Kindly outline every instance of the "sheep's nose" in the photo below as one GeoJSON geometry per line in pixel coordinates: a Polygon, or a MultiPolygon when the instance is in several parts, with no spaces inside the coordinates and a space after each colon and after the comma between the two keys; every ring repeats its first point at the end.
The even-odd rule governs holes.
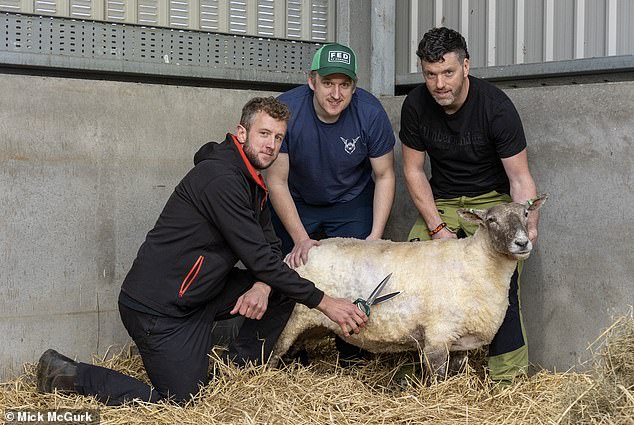
{"type": "Polygon", "coordinates": [[[529,240],[527,239],[516,239],[515,242],[515,244],[519,247],[523,249],[525,249],[528,245],[529,240]]]}

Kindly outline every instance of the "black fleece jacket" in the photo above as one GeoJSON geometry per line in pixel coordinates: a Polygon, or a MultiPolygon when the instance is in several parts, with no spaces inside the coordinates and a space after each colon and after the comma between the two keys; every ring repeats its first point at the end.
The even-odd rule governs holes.
{"type": "Polygon", "coordinates": [[[256,280],[265,282],[275,290],[310,308],[317,307],[324,295],[312,282],[302,278],[282,261],[280,243],[271,224],[269,209],[264,207],[266,191],[263,181],[246,159],[241,147],[231,134],[227,134],[225,141],[219,144],[212,142],[204,144],[194,157],[195,166],[176,187],[153,228],[147,235],[122,286],[122,292],[134,300],[162,314],[177,317],[188,315],[222,293],[229,272],[240,259],[256,280]]]}

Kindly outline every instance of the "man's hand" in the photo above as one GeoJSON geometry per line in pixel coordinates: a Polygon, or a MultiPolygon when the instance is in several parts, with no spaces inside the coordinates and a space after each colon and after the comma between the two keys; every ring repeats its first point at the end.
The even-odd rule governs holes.
{"type": "Polygon", "coordinates": [[[532,244],[535,245],[537,240],[538,232],[536,227],[529,227],[528,232],[528,237],[532,244]]]}
{"type": "Polygon", "coordinates": [[[316,308],[330,319],[341,327],[344,336],[350,336],[351,333],[358,334],[368,321],[368,317],[354,304],[349,300],[341,298],[333,298],[325,294],[322,300],[316,308]]]}
{"type": "Polygon", "coordinates": [[[252,288],[239,297],[233,309],[230,313],[232,315],[237,313],[250,319],[260,320],[267,309],[268,303],[268,299],[271,289],[269,286],[262,282],[255,282],[252,288]]]}
{"type": "Polygon", "coordinates": [[[316,240],[310,239],[305,239],[296,244],[295,245],[290,253],[286,257],[284,260],[290,267],[294,269],[308,262],[308,253],[311,248],[315,246],[319,246],[320,242],[316,240]]]}

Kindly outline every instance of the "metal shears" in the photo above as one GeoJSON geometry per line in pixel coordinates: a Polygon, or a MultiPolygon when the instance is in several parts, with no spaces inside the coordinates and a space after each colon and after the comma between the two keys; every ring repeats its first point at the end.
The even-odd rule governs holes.
{"type": "Polygon", "coordinates": [[[370,315],[370,306],[376,305],[389,300],[399,294],[400,294],[400,291],[390,293],[383,296],[378,297],[382,291],[393,274],[391,273],[384,278],[372,292],[367,299],[357,298],[354,302],[355,305],[369,317],[370,315]]]}

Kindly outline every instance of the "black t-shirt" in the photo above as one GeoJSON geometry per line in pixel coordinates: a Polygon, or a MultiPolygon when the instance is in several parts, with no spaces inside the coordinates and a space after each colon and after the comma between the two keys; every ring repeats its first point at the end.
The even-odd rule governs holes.
{"type": "Polygon", "coordinates": [[[485,81],[469,76],[470,85],[469,92],[464,104],[456,113],[448,115],[433,98],[424,84],[417,87],[409,93],[403,104],[401,114],[401,127],[399,136],[402,143],[413,149],[426,152],[430,159],[432,176],[430,183],[435,198],[453,198],[461,196],[476,196],[495,190],[501,193],[510,194],[509,182],[500,158],[508,158],[521,152],[527,146],[522,124],[518,113],[510,99],[500,89],[485,81]]]}

